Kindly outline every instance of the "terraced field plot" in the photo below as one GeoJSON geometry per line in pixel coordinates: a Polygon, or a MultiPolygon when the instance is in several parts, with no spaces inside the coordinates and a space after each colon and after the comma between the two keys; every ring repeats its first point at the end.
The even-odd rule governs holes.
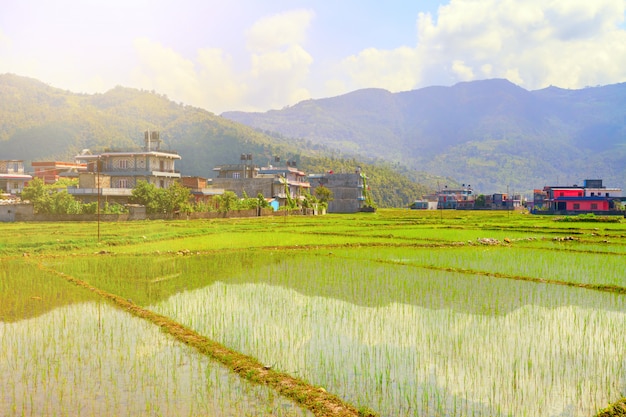
{"type": "MultiPolygon", "coordinates": [[[[60,290],[27,290],[9,313],[0,307],[5,324],[23,326],[44,316],[53,329],[63,326],[47,316],[78,306],[89,326],[97,326],[96,306],[111,323],[119,315],[144,326],[116,325],[108,337],[120,351],[141,359],[134,366],[120,359],[122,368],[137,369],[135,380],[149,380],[156,371],[136,352],[144,351],[137,339],[158,340],[136,335],[151,331],[151,324],[114,308],[99,295],[69,296],[72,278],[166,318],[245,356],[254,358],[267,369],[305,381],[317,392],[332,393],[348,404],[346,409],[386,416],[591,416],[626,392],[626,341],[622,330],[626,324],[626,287],[624,283],[626,235],[625,223],[576,223],[512,213],[422,212],[384,209],[375,214],[337,216],[129,224],[128,232],[107,224],[100,244],[88,234],[89,223],[68,231],[72,238],[43,246],[27,245],[29,232],[23,229],[25,241],[0,240],[4,264],[54,275],[60,290]],[[53,297],[56,291],[63,302],[50,305],[49,312],[29,308],[53,297]]],[[[208,370],[212,362],[196,351],[180,353],[185,346],[161,333],[162,340],[149,343],[160,353],[158,371],[174,376],[186,394],[210,380],[229,380],[219,403],[236,413],[245,407],[254,415],[303,415],[305,407],[317,415],[333,415],[300,399],[298,407],[281,396],[240,381],[238,375],[208,370]],[[193,363],[189,369],[174,372],[180,362],[193,363]]],[[[166,388],[154,387],[121,402],[148,412],[177,409],[175,396],[161,404],[166,388]]],[[[210,392],[192,399],[181,397],[190,413],[212,415],[210,392]]],[[[2,345],[19,357],[27,341],[2,345]]],[[[102,384],[115,382],[114,378],[89,371],[90,378],[102,384]]],[[[125,394],[123,389],[108,400],[110,407],[125,394]]],[[[90,368],[103,354],[88,353],[90,368]]],[[[10,288],[8,271],[2,278],[3,291],[10,288]]],[[[73,397],[91,396],[89,385],[73,397]]],[[[256,376],[238,372],[245,379],[257,380],[256,376]]],[[[20,361],[13,360],[14,371],[20,370],[20,361]]],[[[4,383],[1,389],[19,395],[4,383]]],[[[45,374],[36,364],[34,372],[45,374]]]]}

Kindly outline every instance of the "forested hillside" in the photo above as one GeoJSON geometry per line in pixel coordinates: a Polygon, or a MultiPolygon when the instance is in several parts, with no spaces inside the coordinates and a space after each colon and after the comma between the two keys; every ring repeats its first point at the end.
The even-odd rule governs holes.
{"type": "Polygon", "coordinates": [[[536,91],[527,91],[505,80],[496,79],[462,83],[449,87],[430,87],[398,94],[379,89],[366,89],[331,98],[304,101],[288,108],[259,113],[227,112],[222,116],[268,132],[275,132],[335,148],[343,152],[364,158],[383,159],[391,163],[397,162],[413,170],[422,171],[472,184],[479,193],[504,192],[509,189],[525,192],[548,185],[580,183],[584,178],[604,178],[605,184],[626,188],[626,83],[578,90],[566,90],[552,87],[536,91]]]}
{"type": "Polygon", "coordinates": [[[237,163],[242,152],[252,154],[256,164],[265,165],[277,155],[286,160],[294,160],[307,172],[332,169],[353,169],[359,164],[371,177],[370,184],[379,206],[406,206],[421,195],[426,187],[419,184],[422,178],[429,184],[429,176],[411,171],[402,171],[401,167],[353,158],[344,159],[344,153],[326,145],[302,139],[291,139],[283,135],[270,135],[195,107],[173,102],[166,97],[153,92],[117,87],[103,94],[87,95],[60,90],[35,80],[9,74],[0,75],[0,159],[22,159],[29,166],[30,161],[53,160],[73,161],[82,149],[102,150],[139,148],[143,143],[143,131],[148,130],[160,130],[164,149],[175,150],[183,157],[177,165],[183,175],[213,176],[213,168],[220,164],[237,163]]]}

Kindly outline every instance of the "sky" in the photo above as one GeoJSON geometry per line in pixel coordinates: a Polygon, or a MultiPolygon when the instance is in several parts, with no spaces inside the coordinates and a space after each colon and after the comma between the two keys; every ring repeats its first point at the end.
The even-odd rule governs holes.
{"type": "Polygon", "coordinates": [[[35,78],[51,86],[78,93],[103,93],[117,86],[154,91],[174,101],[219,113],[232,110],[257,111],[285,108],[303,100],[336,96],[364,88],[383,88],[392,92],[407,91],[435,85],[450,86],[459,82],[502,77],[530,91],[552,86],[571,89],[626,82],[626,0],[218,0],[0,0],[0,71],[35,78]]]}

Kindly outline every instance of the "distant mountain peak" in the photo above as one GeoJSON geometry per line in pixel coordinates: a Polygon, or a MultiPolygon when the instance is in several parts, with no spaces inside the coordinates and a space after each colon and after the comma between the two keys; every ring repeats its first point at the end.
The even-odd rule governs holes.
{"type": "Polygon", "coordinates": [[[625,180],[615,173],[622,172],[626,157],[626,84],[591,89],[569,90],[553,87],[530,92],[506,79],[497,78],[457,83],[449,87],[435,86],[396,93],[374,88],[362,89],[338,96],[302,102],[286,110],[260,113],[229,112],[222,116],[259,129],[321,144],[363,157],[380,158],[402,164],[417,170],[428,170],[436,174],[464,180],[488,191],[496,192],[513,185],[519,190],[543,186],[551,178],[570,178],[574,182],[582,180],[586,171],[600,172],[609,181],[621,186],[625,180]]]}

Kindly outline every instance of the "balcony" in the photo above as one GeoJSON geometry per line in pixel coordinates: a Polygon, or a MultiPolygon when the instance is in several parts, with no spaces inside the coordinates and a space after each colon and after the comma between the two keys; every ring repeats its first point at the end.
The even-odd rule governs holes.
{"type": "Polygon", "coordinates": [[[78,196],[85,195],[98,195],[99,191],[101,196],[132,196],[132,189],[128,188],[74,188],[68,187],[67,191],[69,194],[78,196]]]}

